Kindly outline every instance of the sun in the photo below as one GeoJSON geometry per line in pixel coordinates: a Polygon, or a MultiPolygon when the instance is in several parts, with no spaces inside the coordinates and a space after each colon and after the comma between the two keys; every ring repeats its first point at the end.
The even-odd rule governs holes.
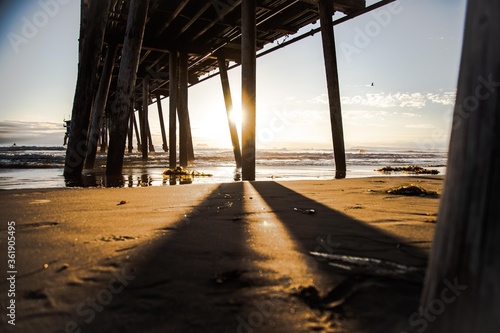
{"type": "Polygon", "coordinates": [[[229,120],[235,124],[239,132],[242,122],[242,114],[241,105],[235,104],[237,105],[233,105],[233,109],[230,112],[229,116],[229,120]]]}

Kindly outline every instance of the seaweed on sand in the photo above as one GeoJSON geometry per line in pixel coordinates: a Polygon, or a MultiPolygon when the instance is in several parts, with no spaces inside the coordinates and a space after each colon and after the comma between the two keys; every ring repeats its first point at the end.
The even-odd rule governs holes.
{"type": "Polygon", "coordinates": [[[186,169],[181,166],[177,166],[176,168],[172,169],[166,169],[163,171],[163,175],[166,176],[193,176],[206,177],[210,177],[213,175],[207,173],[201,172],[194,170],[190,170],[186,169]]]}
{"type": "Polygon", "coordinates": [[[386,191],[386,193],[391,194],[397,195],[416,196],[438,196],[437,192],[433,191],[426,190],[426,189],[420,186],[413,184],[409,184],[411,185],[403,185],[395,187],[392,188],[386,191]]]}
{"type": "Polygon", "coordinates": [[[394,167],[390,166],[386,166],[375,170],[375,171],[384,172],[403,172],[419,174],[435,174],[435,175],[439,174],[439,171],[434,169],[427,169],[420,166],[414,165],[410,165],[408,166],[394,167]]]}

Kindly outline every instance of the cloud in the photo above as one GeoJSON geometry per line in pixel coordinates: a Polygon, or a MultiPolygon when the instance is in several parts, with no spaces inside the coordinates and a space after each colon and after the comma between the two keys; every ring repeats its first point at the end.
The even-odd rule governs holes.
{"type": "Polygon", "coordinates": [[[349,110],[344,112],[344,119],[349,120],[358,120],[362,119],[367,120],[384,120],[389,116],[394,114],[396,113],[384,111],[378,111],[356,110],[349,110]]]}
{"type": "Polygon", "coordinates": [[[36,122],[14,121],[0,121],[0,144],[6,144],[21,143],[37,145],[46,145],[48,144],[61,145],[64,137],[65,129],[62,123],[48,122],[36,122]]]}
{"type": "Polygon", "coordinates": [[[342,104],[347,105],[360,105],[365,106],[385,108],[394,107],[404,107],[420,109],[424,107],[426,103],[426,99],[424,95],[420,93],[402,93],[398,92],[393,94],[377,93],[361,95],[358,95],[351,97],[346,96],[341,98],[342,104]]]}
{"type": "Polygon", "coordinates": [[[422,115],[408,112],[405,112],[401,114],[403,115],[401,116],[406,117],[412,118],[415,117],[422,117],[420,116],[422,115]]]}
{"type": "Polygon", "coordinates": [[[308,100],[307,103],[316,104],[328,104],[328,96],[325,92],[324,94],[320,95],[308,100]]]}
{"type": "Polygon", "coordinates": [[[431,129],[435,128],[435,126],[431,124],[414,124],[410,125],[406,125],[405,128],[422,129],[431,129]]]}
{"type": "Polygon", "coordinates": [[[456,91],[451,91],[453,92],[447,92],[440,94],[435,94],[429,93],[426,95],[427,99],[434,103],[439,104],[445,105],[449,105],[453,106],[455,104],[456,96],[456,91]]]}
{"type": "MultiPolygon", "coordinates": [[[[454,90],[450,92],[436,93],[405,92],[385,93],[371,93],[362,95],[348,96],[342,96],[341,101],[343,105],[355,105],[372,107],[383,108],[399,107],[411,109],[423,109],[428,103],[432,103],[444,105],[454,105],[456,93],[454,90]]],[[[327,99],[322,95],[309,100],[312,103],[322,103],[327,104],[327,99]]]]}

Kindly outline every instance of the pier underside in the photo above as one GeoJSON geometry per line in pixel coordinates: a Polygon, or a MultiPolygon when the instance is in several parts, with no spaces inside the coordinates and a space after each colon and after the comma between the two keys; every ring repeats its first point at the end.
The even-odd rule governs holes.
{"type": "Polygon", "coordinates": [[[188,105],[188,88],[210,77],[221,74],[224,96],[229,116],[232,104],[226,72],[228,68],[242,65],[242,99],[243,111],[242,138],[238,138],[235,124],[229,124],[236,165],[242,168],[243,180],[255,179],[255,116],[256,58],[317,32],[322,34],[329,99],[336,173],[337,178],[345,177],[345,159],[333,25],[394,1],[386,0],[366,8],[365,0],[220,0],[207,1],[191,0],[82,0],[79,68],[65,168],[65,177],[79,177],[84,167],[92,168],[98,142],[102,147],[103,127],[109,132],[109,147],[106,174],[110,176],[121,174],[127,139],[129,153],[134,149],[132,141],[136,132],[138,150],[142,152],[143,159],[148,159],[148,152],[154,150],[149,129],[148,114],[153,105],[157,105],[162,133],[162,149],[169,152],[169,167],[186,166],[194,157],[188,105]],[[321,26],[303,35],[296,35],[300,29],[319,20],[321,26]],[[160,100],[169,98],[169,111],[163,112],[160,100]],[[336,11],[347,15],[332,23],[332,17],[336,11]],[[287,42],[276,45],[283,37],[289,37],[287,42]],[[168,114],[170,120],[163,122],[164,114],[168,114]]]}

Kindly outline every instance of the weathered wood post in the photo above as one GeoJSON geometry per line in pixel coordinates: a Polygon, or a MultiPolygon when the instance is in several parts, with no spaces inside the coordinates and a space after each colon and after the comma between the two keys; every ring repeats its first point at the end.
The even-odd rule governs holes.
{"type": "Polygon", "coordinates": [[[128,153],[132,153],[133,151],[133,138],[134,120],[134,113],[133,110],[130,114],[128,129],[128,153]]]}
{"type": "Polygon", "coordinates": [[[127,130],[127,122],[131,112],[133,111],[133,96],[140,54],[147,16],[149,4],[149,0],[131,0],[130,4],[126,30],[121,59],[116,91],[116,97],[111,111],[110,141],[106,169],[106,176],[119,176],[122,172],[127,130]]]}
{"type": "Polygon", "coordinates": [[[86,155],[87,147],[86,148],[92,103],[92,96],[94,96],[96,84],[96,75],[102,48],[108,19],[111,0],[92,0],[89,5],[88,14],[92,24],[82,25],[82,29],[86,30],[84,35],[83,42],[81,42],[80,59],[78,67],[78,75],[73,104],[71,124],[65,159],[64,176],[67,178],[80,178],[84,165],[84,160],[86,155]]]}
{"type": "Polygon", "coordinates": [[[187,138],[187,142],[188,158],[188,162],[192,162],[195,158],[194,154],[194,150],[190,121],[189,110],[190,109],[186,108],[186,118],[187,138]]]}
{"type": "Polygon", "coordinates": [[[170,143],[169,158],[169,167],[174,169],[177,165],[177,131],[176,127],[177,117],[177,98],[178,82],[177,84],[178,62],[177,51],[171,50],[169,54],[169,139],[170,143]]]}
{"type": "MultiPolygon", "coordinates": [[[[112,76],[117,49],[117,44],[110,44],[108,47],[102,72],[99,85],[92,110],[86,156],[84,168],[89,169],[93,169],[95,164],[98,142],[97,143],[101,129],[104,126],[102,117],[106,107],[112,76]]],[[[102,142],[105,146],[104,134],[102,142]]]]}
{"type": "Polygon", "coordinates": [[[160,125],[162,137],[162,149],[166,152],[168,151],[168,147],[167,142],[166,133],[164,121],[163,113],[160,94],[157,94],[156,97],[157,106],[158,110],[158,114],[160,122],[160,125]]]}
{"type": "Polygon", "coordinates": [[[445,184],[439,210],[437,226],[420,307],[421,317],[414,318],[410,323],[420,331],[444,333],[449,332],[461,333],[470,332],[500,332],[500,261],[498,257],[500,253],[500,131],[500,45],[497,40],[500,33],[500,2],[495,0],[477,0],[468,2],[458,88],[453,120],[445,184]]]}
{"type": "Polygon", "coordinates": [[[255,164],[256,142],[256,12],[256,0],[242,0],[241,8],[242,12],[241,26],[242,32],[241,42],[242,46],[242,60],[241,64],[242,86],[242,180],[255,180],[255,164]]]}
{"type": "Polygon", "coordinates": [[[142,107],[140,115],[141,115],[140,121],[141,129],[142,153],[142,160],[148,160],[148,141],[149,135],[148,137],[149,132],[148,127],[149,127],[148,120],[149,93],[149,81],[146,76],[142,81],[142,107]]]}
{"type": "Polygon", "coordinates": [[[136,111],[132,110],[131,115],[133,119],[133,121],[134,129],[136,134],[137,148],[139,152],[142,150],[142,146],[141,142],[139,129],[137,123],[135,116],[135,112],[136,111]]]}
{"type": "Polygon", "coordinates": [[[188,163],[188,92],[188,56],[187,52],[180,52],[179,59],[179,107],[178,111],[179,125],[179,162],[181,167],[187,167],[188,163]]]}
{"type": "Polygon", "coordinates": [[[148,136],[149,148],[149,152],[155,152],[154,144],[153,143],[152,136],[150,128],[149,119],[146,119],[146,127],[148,136]]]}
{"type": "Polygon", "coordinates": [[[104,112],[104,117],[102,117],[102,122],[101,120],[102,125],[100,131],[100,152],[103,153],[106,151],[108,143],[108,123],[107,118],[105,113],[104,112]]]}
{"type": "Polygon", "coordinates": [[[226,62],[223,56],[218,56],[218,62],[222,88],[223,92],[226,109],[228,123],[230,134],[237,169],[241,168],[241,150],[236,125],[232,116],[233,109],[233,105],[226,65],[226,62]]]}
{"type": "Polygon", "coordinates": [[[332,15],[334,14],[333,5],[333,1],[327,0],[318,0],[321,31],[324,58],[326,74],[328,95],[333,143],[336,174],[335,178],[345,178],[346,174],[346,166],[344,140],[341,107],[340,92],[334,34],[332,24],[332,15]]]}

